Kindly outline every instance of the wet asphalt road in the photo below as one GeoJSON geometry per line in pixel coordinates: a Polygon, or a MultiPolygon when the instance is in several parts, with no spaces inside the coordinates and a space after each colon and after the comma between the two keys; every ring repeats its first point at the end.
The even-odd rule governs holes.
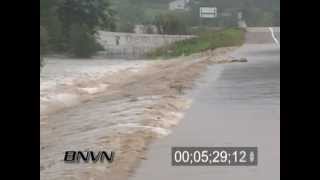
{"type": "MultiPolygon", "coordinates": [[[[133,180],[161,180],[165,179],[170,180],[185,179],[210,180],[214,179],[225,180],[273,180],[280,179],[280,46],[276,45],[272,39],[271,34],[267,27],[263,29],[253,30],[248,32],[247,43],[239,49],[231,54],[236,57],[246,57],[249,62],[236,64],[213,65],[198,82],[198,86],[191,93],[194,99],[194,103],[186,113],[185,117],[178,126],[174,129],[172,134],[165,138],[156,141],[151,146],[146,160],[142,161],[141,165],[130,179],[133,180]],[[258,146],[258,166],[254,167],[176,167],[171,166],[171,146],[258,146]],[[264,39],[256,40],[260,37],[264,39]]],[[[280,38],[280,29],[275,36],[280,38]]]]}

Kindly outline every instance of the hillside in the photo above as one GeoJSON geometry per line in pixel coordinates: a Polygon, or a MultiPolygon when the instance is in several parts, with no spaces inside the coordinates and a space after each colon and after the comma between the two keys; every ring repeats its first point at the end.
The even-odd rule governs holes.
{"type": "Polygon", "coordinates": [[[188,26],[199,26],[199,19],[198,15],[200,6],[214,6],[218,8],[218,15],[223,12],[232,13],[232,17],[219,17],[206,24],[213,26],[234,26],[237,14],[237,12],[242,11],[244,17],[249,25],[256,26],[280,25],[280,4],[279,0],[191,0],[189,6],[191,10],[187,12],[181,11],[169,11],[169,7],[168,3],[174,0],[109,0],[114,8],[117,12],[118,22],[118,30],[122,31],[130,28],[129,26],[133,24],[148,24],[153,22],[154,17],[162,13],[171,13],[181,17],[181,20],[188,26]]]}

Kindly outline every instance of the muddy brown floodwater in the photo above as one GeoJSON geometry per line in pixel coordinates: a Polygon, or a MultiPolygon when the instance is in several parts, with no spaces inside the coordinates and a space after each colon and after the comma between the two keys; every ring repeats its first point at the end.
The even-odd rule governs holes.
{"type": "MultiPolygon", "coordinates": [[[[153,140],[170,134],[171,128],[177,125],[184,115],[184,111],[191,105],[192,99],[187,97],[186,91],[194,86],[194,82],[207,68],[208,64],[223,63],[232,63],[232,59],[227,55],[237,47],[229,47],[169,60],[140,61],[143,65],[136,71],[127,70],[133,67],[128,66],[113,73],[103,73],[95,78],[90,79],[88,74],[82,78],[73,79],[69,84],[57,83],[51,88],[43,88],[49,86],[42,86],[42,95],[40,100],[42,108],[48,110],[41,113],[40,165],[40,175],[42,180],[64,179],[91,180],[109,179],[118,180],[126,179],[135,170],[141,159],[144,159],[148,146],[153,140]],[[113,163],[79,164],[66,164],[62,161],[66,150],[87,151],[85,150],[97,151],[102,150],[115,152],[115,158],[113,163]],[[50,101],[50,97],[56,97],[56,93],[62,95],[58,103],[54,100],[50,101]],[[66,98],[69,102],[63,102],[66,98]]],[[[139,67],[139,62],[134,62],[139,67]]]]}

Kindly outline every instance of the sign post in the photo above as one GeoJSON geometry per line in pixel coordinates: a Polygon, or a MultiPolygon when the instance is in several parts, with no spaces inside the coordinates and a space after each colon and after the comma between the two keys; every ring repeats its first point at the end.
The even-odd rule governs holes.
{"type": "Polygon", "coordinates": [[[217,16],[217,8],[215,7],[200,7],[200,18],[216,18],[217,16]]]}
{"type": "Polygon", "coordinates": [[[205,18],[216,18],[217,16],[217,8],[215,7],[200,7],[200,26],[202,26],[202,19],[205,18]]]}

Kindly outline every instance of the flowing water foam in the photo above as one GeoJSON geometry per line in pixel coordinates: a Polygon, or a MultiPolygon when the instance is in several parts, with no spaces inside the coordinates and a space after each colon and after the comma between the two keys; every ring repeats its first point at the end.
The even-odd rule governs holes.
{"type": "Polygon", "coordinates": [[[40,80],[40,116],[54,111],[79,104],[83,95],[93,95],[107,90],[108,84],[97,81],[108,75],[111,75],[117,72],[124,70],[132,72],[139,72],[147,63],[146,61],[130,60],[131,61],[123,60],[115,60],[93,59],[69,59],[47,58],[45,60],[46,64],[41,73],[40,80]],[[88,83],[93,82],[95,83],[88,83]]]}

